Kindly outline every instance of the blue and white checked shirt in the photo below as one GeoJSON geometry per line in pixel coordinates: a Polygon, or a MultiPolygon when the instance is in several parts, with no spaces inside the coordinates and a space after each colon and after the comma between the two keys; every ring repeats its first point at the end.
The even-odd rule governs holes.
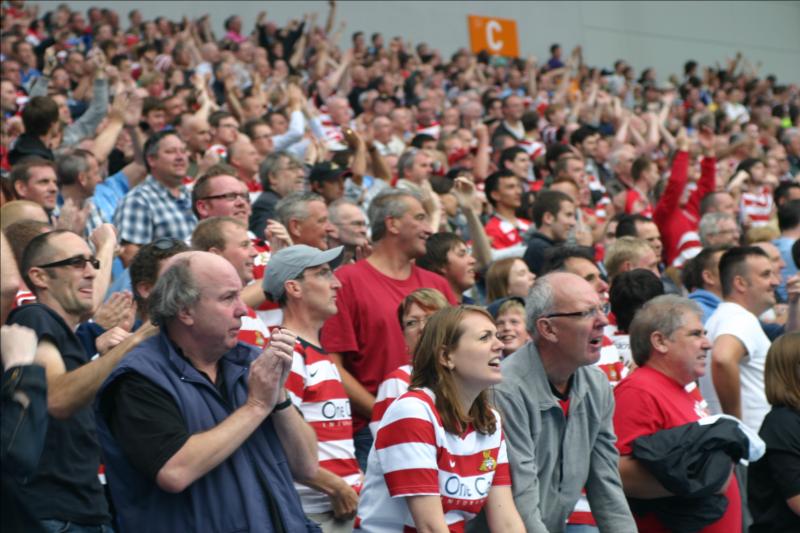
{"type": "Polygon", "coordinates": [[[185,186],[180,187],[180,197],[175,198],[165,186],[149,175],[144,182],[130,191],[123,199],[114,213],[114,224],[117,228],[120,241],[140,245],[147,244],[158,238],[169,237],[184,241],[189,239],[197,223],[197,219],[191,209],[191,194],[185,186]]]}

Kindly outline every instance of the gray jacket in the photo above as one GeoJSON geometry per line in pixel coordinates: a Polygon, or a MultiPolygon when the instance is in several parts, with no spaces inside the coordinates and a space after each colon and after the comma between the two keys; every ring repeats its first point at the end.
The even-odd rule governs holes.
{"type": "MultiPolygon", "coordinates": [[[[77,144],[84,139],[94,137],[98,126],[106,115],[109,108],[109,90],[108,79],[94,79],[93,86],[93,94],[92,99],[87,109],[78,119],[67,126],[64,131],[61,147],[69,147],[77,144]]],[[[47,96],[50,79],[43,75],[35,79],[28,94],[32,97],[37,96],[47,96]]]]}
{"type": "Polygon", "coordinates": [[[570,393],[569,416],[565,416],[556,398],[552,393],[537,349],[531,341],[502,362],[503,382],[495,388],[494,399],[502,414],[511,470],[515,503],[528,532],[562,532],[584,486],[595,519],[601,531],[617,533],[636,532],[637,528],[624,495],[618,469],[618,455],[612,421],[614,402],[612,390],[604,374],[595,367],[580,367],[574,375],[570,393]]]}

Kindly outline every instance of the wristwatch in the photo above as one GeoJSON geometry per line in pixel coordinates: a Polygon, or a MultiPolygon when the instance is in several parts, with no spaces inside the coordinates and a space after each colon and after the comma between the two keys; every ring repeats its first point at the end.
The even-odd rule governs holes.
{"type": "Polygon", "coordinates": [[[282,402],[276,404],[273,408],[273,412],[277,412],[285,409],[292,405],[292,401],[290,395],[289,397],[288,393],[286,399],[282,402]]]}

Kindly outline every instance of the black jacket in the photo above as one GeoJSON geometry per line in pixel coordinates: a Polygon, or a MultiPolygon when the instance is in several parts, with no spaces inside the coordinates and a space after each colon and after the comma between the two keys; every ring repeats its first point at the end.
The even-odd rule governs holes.
{"type": "Polygon", "coordinates": [[[21,134],[18,138],[9,153],[8,158],[10,164],[14,165],[25,158],[30,157],[39,157],[50,161],[54,161],[54,156],[52,152],[38,137],[27,134],[21,134]]]}
{"type": "Polygon", "coordinates": [[[651,435],[640,437],[633,442],[632,456],[643,464],[665,488],[677,496],[649,500],[629,499],[632,511],[636,514],[655,513],[661,522],[674,531],[684,533],[697,531],[721,518],[727,509],[728,501],[725,496],[718,494],[731,474],[733,465],[748,454],[749,440],[734,420],[722,419],[712,424],[702,425],[696,422],[657,432],[651,435]]]}

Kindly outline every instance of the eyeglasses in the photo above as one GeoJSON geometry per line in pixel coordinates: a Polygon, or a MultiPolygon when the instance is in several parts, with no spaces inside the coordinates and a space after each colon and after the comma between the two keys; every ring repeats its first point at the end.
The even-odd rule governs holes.
{"type": "Polygon", "coordinates": [[[249,194],[244,192],[238,193],[230,192],[232,193],[228,193],[208,196],[201,198],[201,200],[208,200],[221,199],[232,202],[238,200],[236,199],[241,199],[249,203],[250,199],[249,194]]]}
{"type": "MultiPolygon", "coordinates": [[[[334,278],[334,274],[333,270],[328,267],[326,267],[312,274],[319,279],[330,280],[334,278]]],[[[303,280],[306,273],[305,271],[299,275],[295,280],[303,280]]]]}
{"type": "Polygon", "coordinates": [[[559,313],[551,313],[543,316],[543,318],[570,317],[578,318],[583,319],[589,318],[594,319],[604,313],[602,307],[594,307],[584,311],[567,312],[559,313]]]}
{"type": "Polygon", "coordinates": [[[39,268],[53,268],[67,266],[83,269],[85,268],[86,263],[90,263],[95,270],[100,269],[100,261],[93,256],[88,257],[80,256],[75,256],[66,259],[36,266],[39,268]]]}

